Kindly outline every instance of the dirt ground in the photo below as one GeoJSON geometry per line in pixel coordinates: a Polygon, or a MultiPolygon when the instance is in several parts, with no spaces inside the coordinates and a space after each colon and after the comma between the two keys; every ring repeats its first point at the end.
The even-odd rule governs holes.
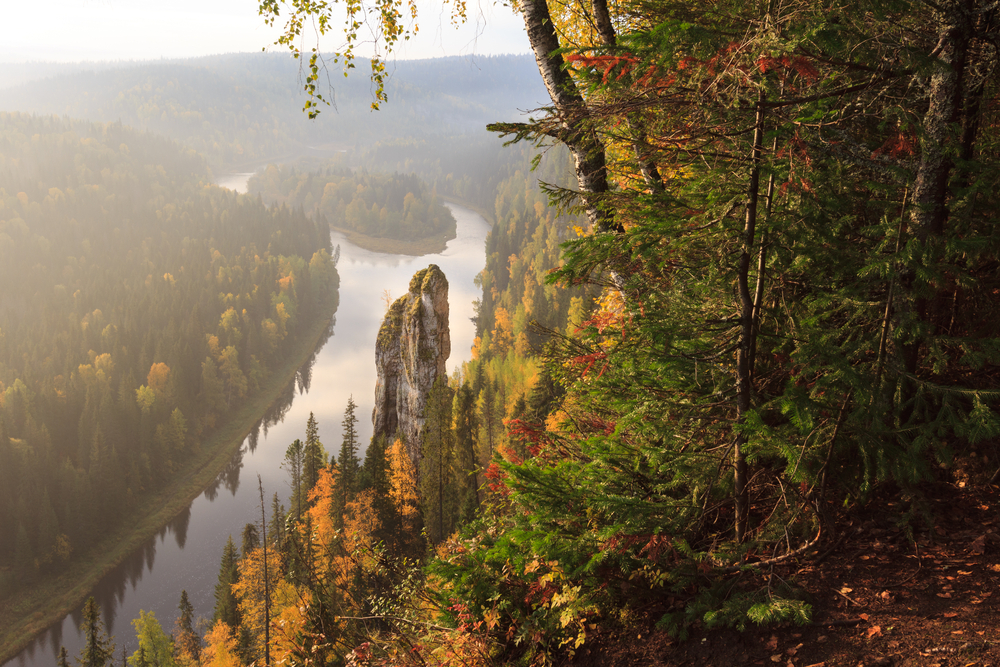
{"type": "Polygon", "coordinates": [[[895,666],[1000,667],[1000,496],[995,485],[973,490],[942,484],[929,489],[928,508],[935,518],[935,530],[909,535],[896,524],[900,508],[891,501],[872,502],[861,515],[838,526],[838,535],[819,556],[782,567],[776,574],[792,581],[807,592],[814,611],[812,625],[751,628],[744,632],[695,630],[686,642],[673,641],[665,632],[653,630],[653,617],[645,631],[638,629],[601,636],[584,646],[571,664],[581,666],[773,665],[811,667],[891,665],[895,666]]]}

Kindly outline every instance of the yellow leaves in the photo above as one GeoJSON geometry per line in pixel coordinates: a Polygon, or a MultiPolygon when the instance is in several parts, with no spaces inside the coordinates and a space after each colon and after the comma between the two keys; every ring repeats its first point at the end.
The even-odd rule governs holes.
{"type": "Polygon", "coordinates": [[[397,512],[404,520],[415,517],[418,511],[418,495],[415,468],[403,443],[400,439],[396,439],[386,451],[386,460],[389,468],[390,494],[397,512]]]}
{"type": "Polygon", "coordinates": [[[206,343],[210,353],[214,359],[218,359],[220,355],[220,345],[218,337],[213,335],[206,335],[206,343]]]}
{"type": "Polygon", "coordinates": [[[334,494],[336,483],[336,471],[327,466],[320,470],[317,482],[309,492],[308,497],[310,508],[307,513],[309,517],[312,530],[311,540],[322,547],[330,547],[336,538],[337,534],[333,516],[334,494]]]}
{"type": "Polygon", "coordinates": [[[238,655],[238,645],[235,633],[229,625],[222,621],[218,621],[205,637],[206,646],[203,650],[201,663],[202,667],[243,667],[238,655]]]}
{"type": "MultiPolygon", "coordinates": [[[[257,548],[239,561],[239,580],[231,586],[238,600],[238,604],[244,626],[248,628],[256,651],[262,654],[265,624],[271,620],[266,617],[265,603],[264,548],[257,548]]],[[[284,565],[282,556],[280,551],[269,549],[267,555],[267,585],[273,597],[280,587],[284,565]]]]}
{"type": "Polygon", "coordinates": [[[148,414],[155,403],[156,399],[155,392],[145,384],[136,390],[137,403],[143,413],[148,414]]]}
{"type": "Polygon", "coordinates": [[[167,390],[168,384],[170,377],[170,368],[164,363],[160,362],[152,364],[147,377],[147,383],[150,388],[159,395],[164,394],[167,390]]]}
{"type": "Polygon", "coordinates": [[[504,356],[513,343],[513,329],[509,311],[505,308],[501,307],[496,309],[494,318],[495,323],[491,338],[491,351],[495,355],[500,357],[504,356]]]}

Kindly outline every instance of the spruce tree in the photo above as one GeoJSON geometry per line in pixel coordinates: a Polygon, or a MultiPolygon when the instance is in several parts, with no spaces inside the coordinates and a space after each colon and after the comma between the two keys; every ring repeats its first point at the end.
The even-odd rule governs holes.
{"type": "Polygon", "coordinates": [[[454,529],[456,516],[456,503],[454,430],[452,424],[452,392],[445,379],[439,377],[432,387],[425,410],[426,419],[421,435],[420,485],[424,520],[431,543],[439,543],[454,529]]]}
{"type": "Polygon", "coordinates": [[[297,438],[287,448],[282,466],[288,473],[290,478],[289,482],[291,487],[291,505],[292,515],[296,521],[301,517],[305,508],[308,489],[303,483],[303,475],[304,449],[301,441],[297,438]]]}
{"type": "Polygon", "coordinates": [[[179,615],[176,622],[175,645],[178,656],[197,664],[200,656],[201,644],[199,636],[194,627],[194,612],[193,607],[189,600],[186,590],[182,590],[178,607],[179,615]]]}
{"type": "Polygon", "coordinates": [[[77,660],[78,667],[104,667],[113,660],[115,647],[113,640],[107,636],[95,598],[92,596],[87,598],[83,608],[83,619],[81,625],[81,630],[84,634],[85,644],[77,660]]]}
{"type": "Polygon", "coordinates": [[[238,580],[238,569],[239,555],[231,536],[229,536],[223,550],[215,593],[215,604],[212,620],[214,624],[220,621],[224,622],[234,629],[239,628],[239,612],[236,597],[232,590],[232,585],[238,580]]]}
{"type": "Polygon", "coordinates": [[[318,479],[320,469],[326,464],[326,452],[319,438],[318,427],[314,414],[310,412],[306,428],[306,438],[303,455],[302,470],[302,484],[306,494],[314,487],[318,479]]]}
{"type": "Polygon", "coordinates": [[[342,423],[342,442],[336,462],[336,467],[339,473],[335,494],[335,511],[337,515],[338,526],[342,521],[343,514],[347,505],[353,498],[358,489],[360,467],[357,453],[359,444],[358,439],[356,410],[357,406],[350,395],[342,423]]]}

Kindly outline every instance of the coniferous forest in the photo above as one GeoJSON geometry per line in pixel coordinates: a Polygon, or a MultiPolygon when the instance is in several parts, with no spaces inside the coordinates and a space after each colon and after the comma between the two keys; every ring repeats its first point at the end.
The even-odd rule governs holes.
{"type": "Polygon", "coordinates": [[[0,226],[0,281],[7,287],[0,302],[0,380],[2,413],[0,457],[0,595],[57,570],[76,553],[83,553],[131,512],[145,495],[171,479],[173,472],[197,450],[202,437],[259,388],[303,326],[321,315],[338,285],[327,233],[300,212],[267,208],[258,202],[208,185],[205,163],[198,155],[167,140],[118,125],[100,125],[15,114],[0,115],[0,226]]]}
{"type": "MultiPolygon", "coordinates": [[[[1000,540],[995,529],[1000,456],[1000,263],[996,8],[986,2],[627,2],[519,3],[550,105],[525,123],[499,119],[490,129],[515,143],[474,185],[459,150],[452,163],[418,150],[421,139],[394,138],[350,152],[351,167],[404,169],[423,178],[404,188],[456,195],[492,214],[471,361],[430,390],[416,461],[401,436],[358,443],[354,400],[345,407],[340,447],[326,452],[312,417],[284,457],[292,491],[286,506],[276,494],[227,545],[221,557],[213,618],[196,633],[183,591],[173,636],[150,614],[134,621],[140,648],[128,664],[246,665],[740,664],[928,664],[945,652],[966,664],[993,664],[1000,653],[993,637],[1000,540]]],[[[56,563],[61,554],[67,488],[99,504],[157,482],[142,461],[183,455],[187,434],[211,422],[201,411],[247,391],[267,360],[267,335],[241,337],[244,318],[278,334],[302,310],[286,291],[317,288],[330,265],[314,219],[339,178],[348,219],[346,192],[396,184],[411,177],[267,170],[272,196],[295,197],[306,211],[274,209],[209,190],[187,205],[148,209],[186,229],[174,265],[159,257],[164,248],[122,221],[97,240],[80,231],[76,255],[49,249],[67,240],[42,234],[45,211],[79,200],[81,227],[89,210],[143,200],[113,166],[142,154],[142,138],[114,125],[90,128],[108,141],[30,128],[58,121],[10,117],[24,126],[6,142],[88,147],[61,185],[27,185],[5,199],[4,237],[19,244],[18,271],[66,306],[31,318],[39,330],[17,336],[27,318],[3,320],[4,418],[0,454],[26,467],[41,454],[59,461],[65,479],[19,510],[20,494],[9,494],[7,561],[22,572],[56,563]],[[165,300],[189,273],[185,249],[217,220],[196,207],[214,205],[225,228],[225,202],[287,220],[280,250],[261,221],[256,251],[206,240],[197,271],[215,286],[275,267],[258,300],[248,286],[213,296],[192,319],[156,327],[195,332],[189,344],[146,341],[120,312],[93,299],[101,289],[91,255],[120,242],[137,273],[108,279],[107,290],[134,279],[165,300]],[[63,402],[78,412],[71,432],[54,437],[43,416],[63,402]],[[127,426],[144,448],[131,460],[114,439],[127,426]],[[132,422],[101,421],[117,400],[132,422]],[[87,496],[90,474],[108,482],[87,496]],[[215,369],[215,403],[205,397],[215,369]],[[250,265],[222,266],[230,255],[250,265]],[[22,358],[46,361],[21,370],[22,358]]],[[[87,667],[108,663],[107,642],[89,602],[87,667]]],[[[166,191],[201,163],[180,152],[156,181],[166,191]]],[[[36,304],[8,298],[10,312],[36,304]]]]}

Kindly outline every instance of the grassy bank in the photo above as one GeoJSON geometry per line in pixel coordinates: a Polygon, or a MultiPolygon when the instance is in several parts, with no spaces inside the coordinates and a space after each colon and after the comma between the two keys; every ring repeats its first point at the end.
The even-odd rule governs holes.
{"type": "Polygon", "coordinates": [[[7,661],[26,647],[37,635],[69,613],[79,608],[100,579],[184,510],[221,472],[261,417],[279,396],[322,339],[337,308],[339,295],[334,291],[334,297],[309,326],[300,333],[293,349],[289,349],[286,361],[275,368],[259,391],[235,412],[229,415],[227,421],[201,442],[200,452],[184,465],[173,481],[156,494],[146,497],[133,514],[97,545],[68,564],[58,575],[45,577],[38,583],[11,595],[0,604],[0,663],[7,661]]]}

